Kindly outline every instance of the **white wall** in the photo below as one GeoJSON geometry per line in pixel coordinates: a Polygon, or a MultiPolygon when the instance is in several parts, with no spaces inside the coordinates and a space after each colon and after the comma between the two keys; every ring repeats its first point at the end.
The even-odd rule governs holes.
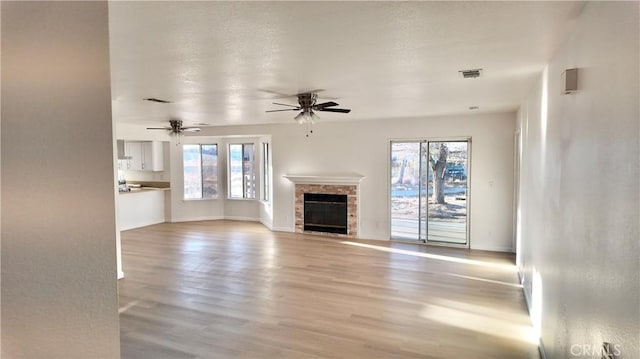
{"type": "Polygon", "coordinates": [[[513,214],[513,134],[515,130],[515,113],[486,115],[438,117],[418,119],[391,119],[383,121],[349,121],[321,122],[314,127],[314,134],[307,139],[304,128],[294,123],[274,125],[217,127],[205,128],[200,134],[214,136],[243,135],[262,133],[271,135],[273,183],[273,226],[275,230],[292,231],[294,227],[293,209],[294,185],[282,176],[286,174],[316,174],[355,173],[366,176],[361,183],[361,238],[388,240],[390,235],[388,179],[389,173],[389,143],[391,139],[417,139],[459,137],[472,137],[471,186],[470,216],[471,220],[471,248],[492,250],[511,251],[513,234],[512,222],[513,214]]]}
{"type": "Polygon", "coordinates": [[[1,357],[56,358],[120,357],[116,268],[115,190],[109,69],[108,12],[107,2],[1,2],[2,120],[2,169],[1,268],[2,324],[1,357]]]}
{"type": "MultiPolygon", "coordinates": [[[[173,139],[168,133],[168,131],[156,130],[147,130],[146,127],[148,126],[143,126],[135,124],[131,124],[118,122],[116,125],[117,138],[122,140],[141,141],[168,141],[174,144],[173,139]]],[[[151,127],[157,127],[156,125],[151,127]]]]}
{"type": "Polygon", "coordinates": [[[579,17],[572,32],[551,60],[546,71],[519,112],[519,126],[522,136],[520,215],[518,260],[533,313],[534,324],[541,329],[542,338],[548,358],[593,357],[599,356],[582,355],[581,348],[598,348],[603,341],[610,342],[621,354],[615,358],[640,358],[640,338],[639,191],[639,36],[639,8],[637,2],[617,3],[588,2],[579,17]],[[561,74],[565,69],[579,67],[578,92],[571,95],[561,95],[561,74]],[[535,271],[539,276],[540,286],[531,289],[535,271]]]}

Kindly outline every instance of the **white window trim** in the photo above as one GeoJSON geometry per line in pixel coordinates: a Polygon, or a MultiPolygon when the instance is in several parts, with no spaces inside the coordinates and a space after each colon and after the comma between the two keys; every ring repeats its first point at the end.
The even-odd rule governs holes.
{"type": "Polygon", "coordinates": [[[262,158],[261,165],[262,168],[261,175],[262,173],[260,186],[261,190],[261,199],[260,199],[262,203],[270,203],[272,195],[270,190],[272,185],[272,182],[270,170],[272,158],[270,153],[271,151],[271,146],[269,142],[262,142],[262,158]],[[265,144],[266,146],[266,152],[265,149],[265,144]]]}

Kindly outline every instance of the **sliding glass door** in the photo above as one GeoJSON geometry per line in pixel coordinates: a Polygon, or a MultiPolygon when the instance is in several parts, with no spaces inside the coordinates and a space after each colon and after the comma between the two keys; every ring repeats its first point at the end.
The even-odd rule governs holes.
{"type": "Polygon", "coordinates": [[[468,245],[468,194],[469,140],[452,140],[450,141],[429,141],[391,142],[391,151],[390,191],[391,197],[391,239],[408,240],[457,245],[468,245]]]}

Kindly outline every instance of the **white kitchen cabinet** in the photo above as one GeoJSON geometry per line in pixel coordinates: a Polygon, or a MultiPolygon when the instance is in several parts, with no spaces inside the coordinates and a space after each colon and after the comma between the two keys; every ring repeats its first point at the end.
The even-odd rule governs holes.
{"type": "Polygon", "coordinates": [[[128,170],[145,171],[163,171],[163,149],[162,142],[158,141],[125,141],[125,156],[127,157],[126,168],[128,170]]]}
{"type": "Polygon", "coordinates": [[[148,141],[143,143],[142,149],[143,151],[143,170],[154,171],[164,171],[164,162],[163,143],[159,141],[148,141]]]}
{"type": "Polygon", "coordinates": [[[143,159],[142,142],[125,142],[125,156],[129,157],[127,165],[127,170],[135,170],[139,171],[143,170],[143,165],[144,161],[143,159]]]}
{"type": "Polygon", "coordinates": [[[130,192],[126,192],[118,194],[118,222],[119,230],[126,230],[165,222],[167,218],[167,213],[165,213],[166,204],[170,202],[170,194],[169,190],[145,190],[143,189],[130,192]]]}

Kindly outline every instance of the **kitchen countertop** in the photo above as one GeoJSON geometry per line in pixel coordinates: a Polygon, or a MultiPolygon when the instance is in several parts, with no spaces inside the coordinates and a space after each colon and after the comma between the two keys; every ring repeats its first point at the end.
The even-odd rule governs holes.
{"type": "Polygon", "coordinates": [[[156,191],[166,191],[170,190],[170,182],[164,181],[127,181],[127,185],[128,184],[131,191],[119,192],[121,194],[126,194],[143,192],[156,191]]]}
{"type": "Polygon", "coordinates": [[[149,187],[143,187],[139,188],[131,188],[130,187],[131,191],[123,192],[119,192],[119,194],[127,194],[144,192],[155,191],[168,191],[172,188],[167,188],[149,187]]]}

